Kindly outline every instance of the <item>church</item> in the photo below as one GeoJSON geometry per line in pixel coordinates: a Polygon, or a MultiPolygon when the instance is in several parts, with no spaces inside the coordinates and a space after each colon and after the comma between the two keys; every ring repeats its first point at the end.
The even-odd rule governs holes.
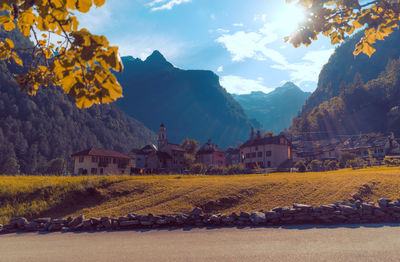
{"type": "Polygon", "coordinates": [[[130,154],[130,155],[134,160],[136,168],[145,169],[155,170],[170,172],[174,172],[181,173],[184,168],[184,155],[185,151],[181,145],[177,144],[169,143],[167,136],[167,131],[165,125],[161,124],[159,129],[158,134],[157,146],[153,145],[148,145],[141,149],[133,149],[130,154]]]}

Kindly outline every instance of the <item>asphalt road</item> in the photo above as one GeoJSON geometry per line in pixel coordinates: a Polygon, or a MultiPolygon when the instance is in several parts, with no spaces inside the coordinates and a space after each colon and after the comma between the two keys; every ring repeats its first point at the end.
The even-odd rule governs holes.
{"type": "Polygon", "coordinates": [[[258,228],[187,229],[113,232],[87,233],[12,234],[0,236],[0,262],[17,261],[115,261],[119,262],[126,261],[237,261],[334,261],[338,262],[349,261],[400,261],[400,225],[369,225],[365,226],[310,227],[258,228]]]}

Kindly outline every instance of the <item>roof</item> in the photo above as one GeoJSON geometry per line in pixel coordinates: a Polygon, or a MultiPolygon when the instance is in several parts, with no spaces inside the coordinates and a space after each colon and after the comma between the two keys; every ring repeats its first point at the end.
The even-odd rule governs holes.
{"type": "Polygon", "coordinates": [[[208,142],[203,145],[197,153],[199,155],[207,154],[211,154],[215,152],[219,152],[223,153],[224,151],[220,149],[219,149],[217,145],[213,145],[210,140],[208,142]]]}
{"type": "Polygon", "coordinates": [[[126,159],[130,159],[130,157],[129,156],[124,154],[117,151],[104,149],[100,148],[89,148],[89,149],[73,154],[72,157],[79,156],[91,156],[108,157],[121,158],[126,159]]]}
{"type": "Polygon", "coordinates": [[[270,144],[280,144],[280,140],[282,137],[284,138],[291,144],[289,140],[283,135],[279,135],[277,136],[266,137],[260,138],[255,138],[251,140],[251,139],[245,142],[241,147],[241,148],[253,146],[267,145],[270,144]]]}
{"type": "Polygon", "coordinates": [[[169,154],[165,152],[157,151],[156,154],[159,159],[172,159],[172,158],[169,154]]]}
{"type": "Polygon", "coordinates": [[[178,151],[185,151],[183,147],[181,145],[169,143],[167,144],[170,146],[171,150],[178,151]]]}

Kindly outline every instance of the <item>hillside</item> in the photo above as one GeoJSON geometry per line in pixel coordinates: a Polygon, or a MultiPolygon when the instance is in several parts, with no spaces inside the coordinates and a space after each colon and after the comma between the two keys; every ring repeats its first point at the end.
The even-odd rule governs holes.
{"type": "Polygon", "coordinates": [[[283,173],[252,175],[218,176],[146,176],[134,177],[130,176],[84,177],[3,177],[0,181],[0,224],[4,223],[12,217],[24,216],[28,218],[47,217],[60,217],[77,216],[83,214],[88,217],[112,216],[117,217],[133,212],[140,214],[170,214],[184,212],[189,212],[198,205],[208,212],[228,214],[232,212],[266,210],[279,206],[290,206],[294,203],[302,203],[315,205],[328,204],[351,199],[353,193],[359,193],[363,201],[375,201],[381,197],[396,199],[400,197],[400,168],[379,168],[352,170],[348,169],[337,171],[317,173],[283,173]]]}
{"type": "Polygon", "coordinates": [[[317,88],[305,104],[304,111],[310,111],[316,106],[334,97],[339,95],[342,90],[342,85],[352,82],[358,72],[365,83],[378,77],[380,73],[384,71],[389,61],[393,59],[397,59],[400,55],[400,50],[398,47],[400,40],[400,31],[396,30],[388,37],[383,41],[378,41],[374,46],[376,47],[376,51],[370,59],[366,54],[361,54],[355,57],[353,54],[354,48],[356,44],[362,36],[362,32],[361,32],[350,38],[337,48],[330,58],[328,62],[322,69],[320,74],[317,88]]]}
{"type": "MultiPolygon", "coordinates": [[[[1,60],[0,65],[0,169],[8,158],[16,158],[22,173],[32,174],[43,171],[51,159],[64,158],[68,161],[68,167],[71,171],[71,154],[92,146],[113,149],[128,152],[133,148],[149,142],[154,142],[156,138],[155,134],[140,123],[125,114],[115,105],[104,105],[85,110],[78,110],[72,100],[57,88],[41,89],[35,97],[19,92],[19,88],[11,75],[22,69],[1,60]]],[[[8,34],[21,48],[32,44],[19,33],[13,32],[8,34]]],[[[31,54],[19,53],[23,60],[28,61],[31,54]]],[[[0,33],[3,38],[5,33],[0,33]]]]}
{"type": "Polygon", "coordinates": [[[293,118],[297,115],[311,93],[302,91],[298,86],[291,82],[288,82],[280,87],[278,87],[273,91],[267,94],[262,92],[254,92],[242,95],[233,94],[234,99],[239,102],[249,117],[258,120],[266,131],[271,131],[275,133],[279,133],[290,126],[293,118]]]}
{"type": "Polygon", "coordinates": [[[400,73],[400,52],[396,46],[400,41],[400,34],[397,30],[392,37],[391,35],[387,40],[378,42],[377,51],[370,59],[362,55],[349,59],[350,53],[358,36],[351,39],[337,49],[321,72],[318,88],[308,100],[301,113],[293,121],[291,133],[295,136],[307,139],[325,139],[345,135],[363,133],[387,133],[394,132],[396,136],[400,135],[399,85],[400,73]]]}
{"type": "Polygon", "coordinates": [[[191,70],[182,70],[174,67],[157,50],[144,61],[130,57],[123,57],[124,72],[116,75],[124,88],[124,98],[118,100],[117,105],[129,115],[142,122],[153,131],[158,131],[161,122],[166,125],[168,138],[171,142],[178,143],[188,137],[198,140],[202,143],[210,139],[221,147],[235,145],[239,141],[245,141],[249,135],[251,123],[241,106],[220,85],[218,76],[211,71],[191,70]]]}

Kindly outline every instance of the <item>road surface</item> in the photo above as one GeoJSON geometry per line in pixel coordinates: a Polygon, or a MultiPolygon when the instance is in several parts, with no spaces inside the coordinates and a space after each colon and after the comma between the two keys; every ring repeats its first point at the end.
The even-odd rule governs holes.
{"type": "Polygon", "coordinates": [[[340,262],[347,261],[400,261],[400,226],[390,225],[366,225],[368,226],[302,227],[268,228],[252,228],[188,229],[110,232],[90,233],[55,233],[41,234],[35,233],[0,235],[0,262],[17,261],[113,261],[121,262],[126,261],[222,261],[330,261],[340,262]]]}

